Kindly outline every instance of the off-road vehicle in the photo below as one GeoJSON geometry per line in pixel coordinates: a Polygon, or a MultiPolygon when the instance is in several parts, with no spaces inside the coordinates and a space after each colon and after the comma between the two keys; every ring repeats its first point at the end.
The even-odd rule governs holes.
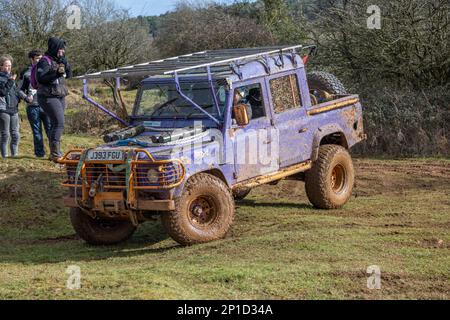
{"type": "Polygon", "coordinates": [[[105,144],[91,149],[69,151],[61,161],[67,173],[67,180],[62,184],[70,190],[64,204],[70,208],[71,222],[78,235],[88,243],[100,245],[118,243],[129,238],[140,224],[160,215],[164,227],[173,239],[185,246],[224,238],[232,224],[235,212],[235,200],[243,199],[254,187],[286,179],[305,180],[306,194],[314,207],[321,209],[340,208],[350,199],[354,182],[354,170],[348,150],[366,137],[363,130],[362,109],[358,96],[348,94],[340,81],[331,74],[323,72],[305,72],[305,62],[313,47],[291,46],[206,51],[82,76],[84,84],[84,98],[120,121],[126,128],[104,136],[105,144]],[[122,78],[141,79],[133,111],[128,119],[120,119],[88,96],[88,81],[95,79],[115,79],[119,87],[122,78]]]}

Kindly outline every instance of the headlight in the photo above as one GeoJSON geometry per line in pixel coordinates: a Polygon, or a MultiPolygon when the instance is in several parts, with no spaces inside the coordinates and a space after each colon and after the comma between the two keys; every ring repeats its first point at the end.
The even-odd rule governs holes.
{"type": "Polygon", "coordinates": [[[158,167],[150,168],[147,173],[147,179],[149,183],[153,184],[157,184],[159,181],[163,167],[161,166],[158,167]]]}
{"type": "Polygon", "coordinates": [[[68,160],[75,160],[79,161],[81,157],[81,154],[79,153],[72,153],[68,156],[68,160]]]}

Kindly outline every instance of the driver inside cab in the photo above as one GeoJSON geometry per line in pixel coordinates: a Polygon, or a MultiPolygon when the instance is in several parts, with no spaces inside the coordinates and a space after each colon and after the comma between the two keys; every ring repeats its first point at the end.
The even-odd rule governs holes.
{"type": "MultiPolygon", "coordinates": [[[[233,103],[233,107],[238,105],[241,104],[245,104],[247,108],[247,113],[249,121],[251,121],[252,117],[252,108],[247,99],[246,100],[246,96],[244,90],[237,88],[234,93],[233,103]]],[[[232,113],[232,118],[235,119],[234,113],[234,109],[232,113]]]]}

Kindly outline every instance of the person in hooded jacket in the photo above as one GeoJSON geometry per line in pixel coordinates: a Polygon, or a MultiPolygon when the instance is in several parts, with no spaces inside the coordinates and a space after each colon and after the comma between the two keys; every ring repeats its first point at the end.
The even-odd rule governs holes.
{"type": "Polygon", "coordinates": [[[53,37],[48,40],[48,49],[44,56],[39,62],[36,67],[36,79],[38,83],[37,95],[38,103],[50,118],[51,126],[49,141],[50,147],[50,160],[56,162],[62,157],[61,146],[61,139],[64,129],[65,98],[68,94],[68,90],[64,79],[72,77],[72,73],[71,68],[65,57],[66,43],[61,39],[53,37]]]}
{"type": "Polygon", "coordinates": [[[9,156],[8,151],[8,142],[11,145],[9,145],[12,157],[17,157],[19,145],[20,136],[19,132],[20,120],[18,113],[18,106],[22,98],[23,99],[27,97],[21,94],[15,83],[16,75],[11,73],[13,60],[10,55],[0,56],[0,146],[2,159],[9,156]]]}

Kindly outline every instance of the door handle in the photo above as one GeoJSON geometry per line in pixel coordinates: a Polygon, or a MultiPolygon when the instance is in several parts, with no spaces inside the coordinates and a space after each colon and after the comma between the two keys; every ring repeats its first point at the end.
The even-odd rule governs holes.
{"type": "Polygon", "coordinates": [[[265,144],[269,144],[273,141],[272,140],[268,140],[263,142],[265,144]]]}
{"type": "Polygon", "coordinates": [[[298,133],[304,133],[308,131],[308,128],[303,128],[299,130],[298,133]]]}

